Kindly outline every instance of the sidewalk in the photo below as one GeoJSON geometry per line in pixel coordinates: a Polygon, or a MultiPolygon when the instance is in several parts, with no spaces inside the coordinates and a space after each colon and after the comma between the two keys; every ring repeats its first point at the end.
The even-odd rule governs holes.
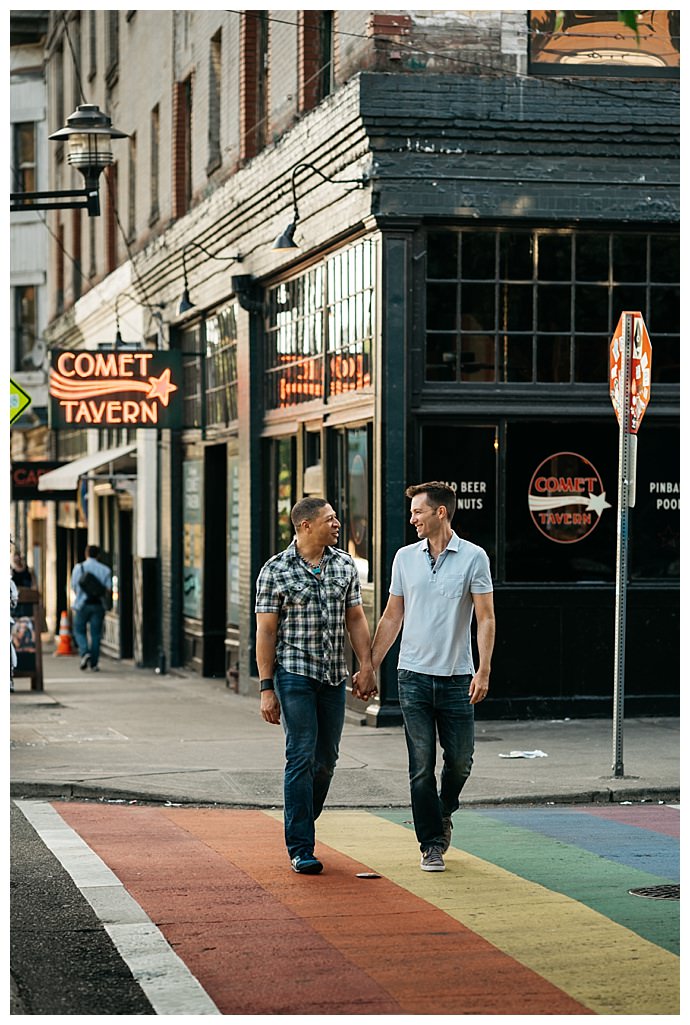
{"type": "MultiPolygon", "coordinates": [[[[282,807],[283,729],[264,723],[258,713],[258,698],[236,695],[223,682],[176,670],[162,677],[153,671],[102,658],[100,673],[80,672],[77,656],[44,656],[44,692],[31,692],[28,679],[18,679],[11,695],[11,796],[16,797],[69,797],[264,808],[282,807]]],[[[588,803],[638,801],[678,802],[680,793],[678,718],[638,718],[623,721],[623,778],[613,777],[613,726],[609,719],[538,721],[477,721],[475,765],[462,797],[465,805],[508,803],[588,803]],[[545,757],[500,757],[515,752],[544,752],[545,757]]],[[[329,808],[409,807],[407,759],[402,727],[379,729],[362,726],[357,714],[348,710],[338,765],[328,800],[329,808]]]]}

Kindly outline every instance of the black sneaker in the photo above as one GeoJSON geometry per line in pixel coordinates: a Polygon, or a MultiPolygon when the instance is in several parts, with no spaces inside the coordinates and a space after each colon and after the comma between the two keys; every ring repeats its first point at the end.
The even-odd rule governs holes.
{"type": "Polygon", "coordinates": [[[449,849],[451,842],[451,837],[453,825],[451,816],[443,816],[442,823],[444,842],[442,849],[442,853],[444,853],[449,849]]]}
{"type": "Polygon", "coordinates": [[[424,871],[433,872],[444,872],[446,867],[443,858],[443,853],[441,847],[433,846],[422,852],[420,864],[420,868],[424,871]]]}
{"type": "Polygon", "coordinates": [[[85,670],[89,667],[90,661],[90,655],[87,651],[81,658],[80,665],[80,670],[85,670]]]}
{"type": "Polygon", "coordinates": [[[291,864],[292,868],[296,873],[303,874],[317,874],[321,872],[323,868],[322,863],[311,854],[297,855],[291,859],[291,864]]]}

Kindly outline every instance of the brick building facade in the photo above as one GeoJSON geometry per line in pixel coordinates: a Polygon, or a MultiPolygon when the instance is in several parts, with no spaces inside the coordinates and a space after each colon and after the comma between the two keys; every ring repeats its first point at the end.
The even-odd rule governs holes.
{"type": "MultiPolygon", "coordinates": [[[[57,439],[58,455],[92,454],[94,469],[80,484],[89,537],[104,544],[121,583],[122,600],[109,616],[108,651],[163,670],[184,663],[249,693],[255,688],[253,586],[262,561],[289,541],[288,507],[304,493],[326,495],[344,522],[343,544],[357,559],[371,625],[385,605],[392,555],[408,537],[404,486],[434,476],[454,482],[461,503],[455,528],[490,551],[499,625],[491,715],[600,714],[611,705],[617,435],[607,387],[608,342],[622,308],[642,310],[655,346],[653,397],[640,441],[640,528],[631,545],[630,621],[651,640],[628,669],[629,707],[646,713],[672,709],[677,701],[678,512],[655,502],[678,478],[678,34],[670,11],[640,23],[650,63],[627,66],[632,47],[594,70],[581,38],[626,37],[614,15],[556,26],[535,18],[548,12],[83,11],[51,14],[47,44],[49,97],[56,125],[80,102],[97,103],[130,138],[114,145],[116,161],[101,187],[104,215],[97,219],[52,215],[50,341],[61,348],[94,348],[115,338],[184,354],[184,430],[76,432],[57,439]],[[588,473],[604,506],[583,538],[563,535],[531,514],[530,489],[545,462],[546,479],[588,473]],[[272,248],[296,212],[295,249],[272,248]],[[128,443],[134,451],[114,462],[107,454],[128,443]],[[661,692],[649,679],[663,661],[661,692]]],[[[397,721],[394,659],[382,669],[381,700],[365,712],[371,724],[397,721]]],[[[54,187],[74,186],[63,152],[52,151],[54,187]]]]}

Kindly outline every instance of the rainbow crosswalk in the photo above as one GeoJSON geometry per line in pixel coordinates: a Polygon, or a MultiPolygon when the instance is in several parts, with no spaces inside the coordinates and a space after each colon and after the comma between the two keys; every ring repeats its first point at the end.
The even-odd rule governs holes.
{"type": "Polygon", "coordinates": [[[631,896],[629,889],[678,881],[679,810],[667,806],[496,808],[458,812],[445,873],[421,873],[409,811],[325,811],[317,825],[317,852],[326,866],[321,876],[301,877],[290,871],[284,846],[280,811],[55,803],[52,808],[110,869],[159,930],[222,1014],[679,1014],[679,902],[631,896]],[[363,869],[380,873],[380,879],[358,879],[363,869]]]}

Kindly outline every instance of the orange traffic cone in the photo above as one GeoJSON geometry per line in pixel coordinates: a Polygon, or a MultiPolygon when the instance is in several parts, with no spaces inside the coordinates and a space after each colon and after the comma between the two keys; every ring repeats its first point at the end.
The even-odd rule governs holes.
{"type": "Polygon", "coordinates": [[[57,647],[55,653],[57,655],[74,655],[75,653],[72,643],[72,639],[70,630],[68,614],[65,610],[61,614],[57,647]]]}

